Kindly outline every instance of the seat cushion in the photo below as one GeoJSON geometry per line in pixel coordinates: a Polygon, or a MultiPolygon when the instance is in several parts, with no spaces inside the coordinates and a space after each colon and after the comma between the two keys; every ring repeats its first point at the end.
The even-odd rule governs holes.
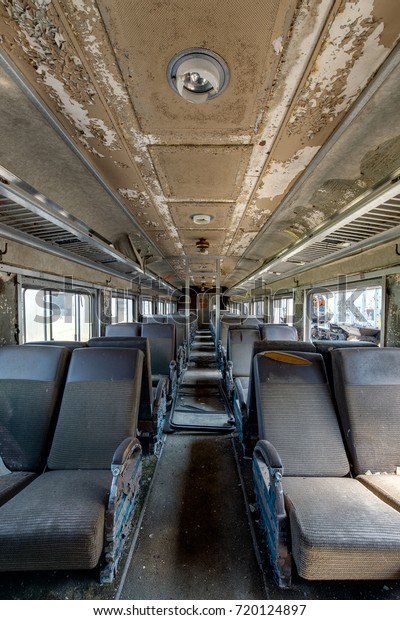
{"type": "Polygon", "coordinates": [[[400,579],[400,513],[379,499],[357,480],[346,478],[284,478],[283,483],[286,509],[289,515],[290,522],[292,553],[299,575],[307,579],[321,580],[326,579],[400,579]]]}
{"type": "Polygon", "coordinates": [[[104,531],[104,518],[112,476],[110,471],[49,471],[38,477],[24,489],[0,508],[0,571],[38,570],[89,569],[96,566],[100,558],[103,547],[104,531]]]}
{"type": "Polygon", "coordinates": [[[28,472],[11,472],[10,474],[2,475],[0,477],[0,506],[7,502],[10,499],[19,492],[33,480],[36,476],[36,474],[28,472]]]}
{"type": "Polygon", "coordinates": [[[400,476],[393,474],[376,474],[374,475],[361,475],[356,478],[361,482],[371,491],[381,499],[400,512],[400,476]]]}

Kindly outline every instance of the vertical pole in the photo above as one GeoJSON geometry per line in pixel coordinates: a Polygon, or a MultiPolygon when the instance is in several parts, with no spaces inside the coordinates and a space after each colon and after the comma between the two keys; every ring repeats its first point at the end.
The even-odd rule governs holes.
{"type": "Polygon", "coordinates": [[[216,353],[218,356],[218,343],[220,339],[220,314],[221,300],[220,277],[220,260],[218,257],[216,260],[216,293],[215,297],[216,301],[215,316],[215,331],[216,343],[215,341],[216,349],[216,353]]]}
{"type": "Polygon", "coordinates": [[[186,258],[186,263],[185,286],[185,314],[186,322],[185,320],[186,326],[186,340],[189,353],[190,341],[190,288],[189,265],[189,258],[186,258]]]}

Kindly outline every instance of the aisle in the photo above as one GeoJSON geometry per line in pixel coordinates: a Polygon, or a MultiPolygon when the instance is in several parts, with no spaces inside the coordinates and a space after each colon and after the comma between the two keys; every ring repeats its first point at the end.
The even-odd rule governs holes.
{"type": "Polygon", "coordinates": [[[217,365],[210,330],[198,330],[191,351],[188,367],[179,388],[174,412],[171,421],[179,430],[168,436],[155,475],[138,541],[138,547],[133,556],[119,598],[126,599],[263,599],[265,595],[262,576],[256,560],[232,443],[233,422],[220,385],[221,375],[217,365]]]}
{"type": "Polygon", "coordinates": [[[231,437],[224,435],[196,435],[185,433],[176,433],[168,436],[154,480],[138,541],[138,547],[134,554],[120,595],[120,599],[179,599],[265,599],[262,576],[255,557],[233,450],[231,437]]]}
{"type": "Polygon", "coordinates": [[[209,330],[198,330],[191,349],[188,365],[178,389],[174,410],[171,417],[171,427],[178,429],[185,429],[212,430],[230,433],[234,428],[234,421],[223,393],[221,382],[221,374],[217,366],[214,344],[209,330]]]}

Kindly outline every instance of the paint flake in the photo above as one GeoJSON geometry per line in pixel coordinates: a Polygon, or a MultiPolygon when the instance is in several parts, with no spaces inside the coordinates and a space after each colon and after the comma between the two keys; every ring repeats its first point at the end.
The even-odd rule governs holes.
{"type": "MultiPolygon", "coordinates": [[[[299,102],[290,119],[290,125],[299,126],[310,114],[310,109],[323,105],[325,111],[318,116],[320,125],[322,120],[325,125],[342,112],[346,110],[365,85],[365,81],[371,73],[371,66],[379,67],[387,54],[386,48],[380,44],[380,37],[384,27],[384,23],[376,23],[373,18],[374,0],[364,0],[364,2],[346,2],[343,6],[343,11],[338,13],[330,29],[328,37],[317,59],[314,70],[310,75],[299,102]]],[[[318,131],[319,127],[315,127],[314,132],[318,131]]]]}
{"type": "Polygon", "coordinates": [[[302,172],[303,172],[318,151],[320,147],[316,146],[312,147],[308,146],[299,151],[290,159],[284,162],[274,161],[271,164],[265,177],[264,177],[262,186],[257,190],[257,198],[267,198],[272,199],[283,194],[293,180],[302,172]]]}
{"type": "Polygon", "coordinates": [[[280,55],[283,50],[283,38],[284,37],[280,36],[272,42],[272,45],[274,49],[275,53],[275,54],[280,55]]]}

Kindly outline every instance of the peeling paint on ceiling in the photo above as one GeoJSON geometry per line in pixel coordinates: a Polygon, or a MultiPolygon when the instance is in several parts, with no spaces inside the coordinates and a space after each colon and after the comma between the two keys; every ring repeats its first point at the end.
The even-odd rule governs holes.
{"type": "Polygon", "coordinates": [[[284,162],[273,161],[270,165],[268,172],[264,180],[257,193],[257,198],[266,198],[273,199],[274,197],[282,195],[295,178],[304,170],[318,151],[319,147],[307,146],[294,154],[292,158],[284,162]]]}
{"type": "MultiPolygon", "coordinates": [[[[191,236],[206,237],[220,257],[236,257],[224,263],[224,285],[230,285],[251,271],[253,265],[278,249],[271,235],[279,230],[304,235],[400,165],[400,113],[393,103],[385,117],[393,130],[390,138],[382,129],[380,102],[389,101],[387,93],[395,74],[391,73],[371,105],[365,107],[338,143],[333,140],[331,151],[317,162],[317,156],[390,55],[396,53],[400,29],[400,18],[396,0],[335,1],[331,0],[255,0],[250,5],[241,0],[223,6],[215,0],[204,0],[201,5],[175,0],[173,4],[156,0],[138,0],[134,4],[118,0],[0,0],[0,45],[41,101],[45,103],[88,161],[122,202],[115,205],[114,220],[117,231],[142,236],[143,245],[154,243],[164,260],[156,261],[160,275],[173,272],[177,287],[184,281],[186,257],[197,258],[191,236]],[[206,47],[220,54],[230,66],[230,84],[221,96],[206,104],[195,105],[182,101],[166,82],[166,68],[174,53],[192,47],[206,47]],[[191,214],[209,212],[213,218],[207,226],[192,226],[191,214]],[[345,179],[337,171],[347,160],[352,173],[345,179]],[[296,191],[298,181],[313,168],[302,190],[296,191]],[[133,229],[127,230],[127,212],[133,229]]],[[[290,245],[290,233],[277,236],[280,244],[290,245]]],[[[81,210],[91,220],[95,215],[89,204],[81,210]]]]}

